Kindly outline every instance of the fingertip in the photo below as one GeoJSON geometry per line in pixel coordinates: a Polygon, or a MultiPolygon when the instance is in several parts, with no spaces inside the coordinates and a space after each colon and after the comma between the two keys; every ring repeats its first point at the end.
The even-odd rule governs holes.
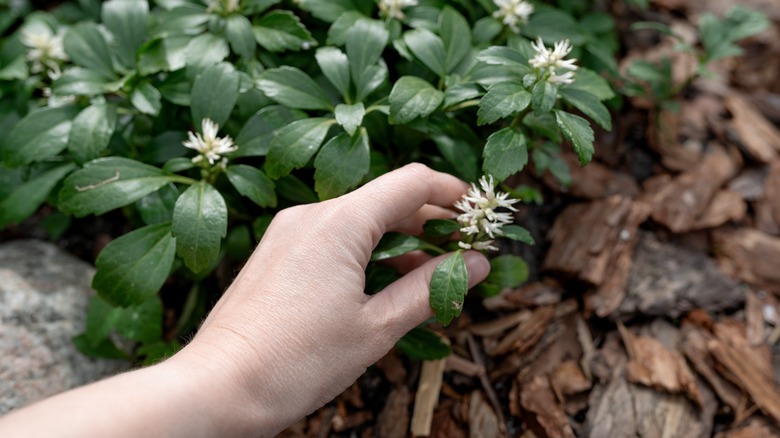
{"type": "Polygon", "coordinates": [[[469,289],[482,281],[489,275],[491,267],[487,257],[481,253],[476,251],[468,251],[463,254],[468,273],[469,285],[469,289]]]}

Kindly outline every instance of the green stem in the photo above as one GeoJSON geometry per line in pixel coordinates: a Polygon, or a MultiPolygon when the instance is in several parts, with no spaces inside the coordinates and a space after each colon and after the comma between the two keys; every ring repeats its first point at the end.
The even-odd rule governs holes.
{"type": "Polygon", "coordinates": [[[480,99],[471,99],[473,100],[468,100],[455,105],[447,109],[446,111],[451,112],[452,112],[465,108],[476,106],[478,106],[480,102],[480,99]]]}
{"type": "Polygon", "coordinates": [[[171,182],[181,183],[184,184],[191,185],[197,183],[198,181],[194,179],[187,177],[179,175],[169,175],[168,177],[171,182]]]}

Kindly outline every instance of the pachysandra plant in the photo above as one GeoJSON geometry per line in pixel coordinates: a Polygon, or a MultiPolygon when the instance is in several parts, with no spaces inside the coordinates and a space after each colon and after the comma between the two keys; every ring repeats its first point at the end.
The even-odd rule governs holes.
{"type": "MultiPolygon", "coordinates": [[[[590,122],[610,130],[610,114],[604,103],[615,96],[610,85],[599,73],[617,74],[615,26],[609,15],[591,10],[595,3],[580,1],[564,10],[546,3],[517,0],[465,0],[453,3],[412,0],[210,0],[124,0],[67,2],[49,12],[35,11],[25,2],[0,1],[0,129],[8,133],[0,142],[0,228],[20,223],[48,203],[56,210],[43,221],[54,239],[76,225],[73,218],[110,213],[128,232],[109,243],[97,258],[93,286],[98,294],[90,309],[87,331],[76,342],[85,352],[152,361],[174,348],[200,322],[217,266],[242,263],[280,208],[337,197],[396,167],[415,161],[477,183],[458,204],[461,220],[430,222],[423,238],[387,233],[371,257],[375,262],[417,249],[436,254],[455,251],[439,268],[432,284],[432,304],[441,322],[449,323],[459,312],[467,284],[461,251],[498,249],[505,237],[532,244],[530,233],[513,223],[516,193],[512,177],[531,163],[538,174],[549,172],[564,183],[572,181],[560,152],[571,145],[583,164],[591,160],[595,135],[590,122]],[[160,289],[176,285],[166,296],[179,296],[180,311],[163,332],[160,289]],[[111,341],[112,332],[138,342],[134,349],[121,349],[111,341]],[[457,231],[461,242],[449,239],[457,231]]],[[[505,254],[491,259],[492,274],[478,289],[484,296],[524,282],[526,269],[521,257],[505,254]]],[[[418,328],[398,343],[411,357],[437,358],[448,351],[432,333],[418,328]]],[[[380,264],[368,266],[366,292],[376,292],[398,276],[380,264]]],[[[540,197],[525,191],[524,201],[540,197]]]]}

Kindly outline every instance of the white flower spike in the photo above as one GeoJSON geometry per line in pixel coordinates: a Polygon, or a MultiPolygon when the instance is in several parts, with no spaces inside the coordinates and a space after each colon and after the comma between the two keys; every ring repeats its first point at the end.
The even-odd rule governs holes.
{"type": "Polygon", "coordinates": [[[387,18],[391,18],[401,20],[405,18],[405,15],[402,10],[409,7],[418,6],[418,0],[380,0],[379,4],[380,16],[387,18]]]}
{"type": "Polygon", "coordinates": [[[496,18],[501,19],[502,23],[510,28],[515,33],[519,33],[520,29],[519,24],[527,24],[528,20],[534,9],[533,5],[523,0],[493,0],[494,4],[499,8],[492,14],[496,18]]]}
{"type": "Polygon", "coordinates": [[[465,241],[459,242],[459,246],[464,249],[489,250],[499,250],[493,245],[495,237],[503,234],[501,229],[504,225],[513,223],[513,215],[508,212],[497,212],[496,209],[503,208],[513,211],[518,211],[512,206],[520,200],[508,198],[508,193],[495,191],[495,184],[492,176],[487,177],[483,176],[479,181],[479,188],[474,183],[458,202],[453,205],[463,213],[457,219],[461,226],[460,231],[465,241]]]}
{"type": "Polygon", "coordinates": [[[574,73],[579,67],[575,65],[576,59],[563,59],[571,52],[572,48],[569,40],[565,40],[556,42],[552,50],[546,48],[541,38],[539,38],[531,44],[536,53],[535,55],[529,62],[531,66],[543,72],[548,72],[547,82],[558,84],[570,84],[574,82],[574,73]],[[561,73],[557,70],[569,70],[561,73]]]}
{"type": "Polygon", "coordinates": [[[54,35],[48,28],[42,27],[38,27],[37,32],[29,31],[23,31],[21,34],[21,41],[28,49],[26,56],[27,60],[31,63],[31,73],[37,73],[45,72],[53,81],[61,76],[60,63],[69,59],[64,50],[62,34],[54,35]]]}
{"type": "Polygon", "coordinates": [[[233,144],[233,140],[228,136],[222,137],[217,137],[219,126],[207,117],[202,120],[202,128],[203,136],[199,133],[188,132],[188,140],[182,143],[186,147],[195,150],[201,154],[192,159],[193,163],[201,162],[204,158],[213,166],[216,162],[221,160],[220,165],[224,167],[227,163],[227,158],[222,158],[223,155],[236,151],[239,148],[233,144]]]}

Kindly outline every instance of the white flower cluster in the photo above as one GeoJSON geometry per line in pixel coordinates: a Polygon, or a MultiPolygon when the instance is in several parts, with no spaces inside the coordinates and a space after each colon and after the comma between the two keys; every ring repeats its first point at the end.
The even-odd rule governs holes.
{"type": "Polygon", "coordinates": [[[239,10],[239,0],[207,0],[208,7],[207,8],[207,12],[211,13],[216,12],[222,13],[229,14],[233,13],[239,10]]]}
{"type": "Polygon", "coordinates": [[[223,168],[227,165],[227,158],[223,158],[222,155],[235,151],[239,148],[233,144],[233,140],[228,136],[222,137],[217,137],[219,126],[207,117],[202,120],[202,130],[203,134],[190,132],[188,133],[189,139],[182,144],[186,147],[197,151],[201,154],[192,159],[192,163],[200,163],[204,158],[213,166],[218,160],[223,168]]]}
{"type": "Polygon", "coordinates": [[[462,237],[459,246],[465,249],[488,250],[499,250],[493,245],[495,237],[503,234],[502,227],[513,222],[513,215],[509,212],[496,212],[497,208],[505,208],[512,211],[518,211],[512,205],[520,201],[508,198],[508,193],[496,192],[493,177],[482,176],[479,181],[481,191],[473,182],[467,193],[453,205],[458,209],[463,212],[457,219],[461,226],[462,237]]]}
{"type": "Polygon", "coordinates": [[[418,5],[418,0],[380,0],[379,4],[379,8],[381,16],[387,18],[391,18],[400,20],[405,18],[403,11],[404,8],[412,7],[418,5]]]}
{"type": "Polygon", "coordinates": [[[515,33],[519,33],[520,31],[518,24],[526,24],[534,9],[533,5],[523,0],[493,0],[494,4],[499,8],[492,14],[496,18],[501,19],[502,23],[510,28],[515,33]]]}
{"type": "Polygon", "coordinates": [[[542,71],[546,69],[549,74],[547,81],[551,83],[560,84],[570,84],[574,82],[574,72],[579,68],[575,65],[576,59],[565,60],[564,58],[571,52],[572,47],[568,39],[562,41],[556,42],[552,50],[546,48],[541,38],[538,38],[536,42],[531,44],[536,54],[529,62],[533,67],[542,71]],[[569,70],[560,75],[558,69],[569,70]]]}
{"type": "Polygon", "coordinates": [[[36,27],[35,31],[27,30],[21,32],[21,41],[28,49],[26,55],[26,59],[31,63],[31,73],[38,73],[45,72],[53,81],[61,76],[60,63],[68,60],[68,57],[64,50],[62,34],[55,34],[46,27],[36,27]]]}

